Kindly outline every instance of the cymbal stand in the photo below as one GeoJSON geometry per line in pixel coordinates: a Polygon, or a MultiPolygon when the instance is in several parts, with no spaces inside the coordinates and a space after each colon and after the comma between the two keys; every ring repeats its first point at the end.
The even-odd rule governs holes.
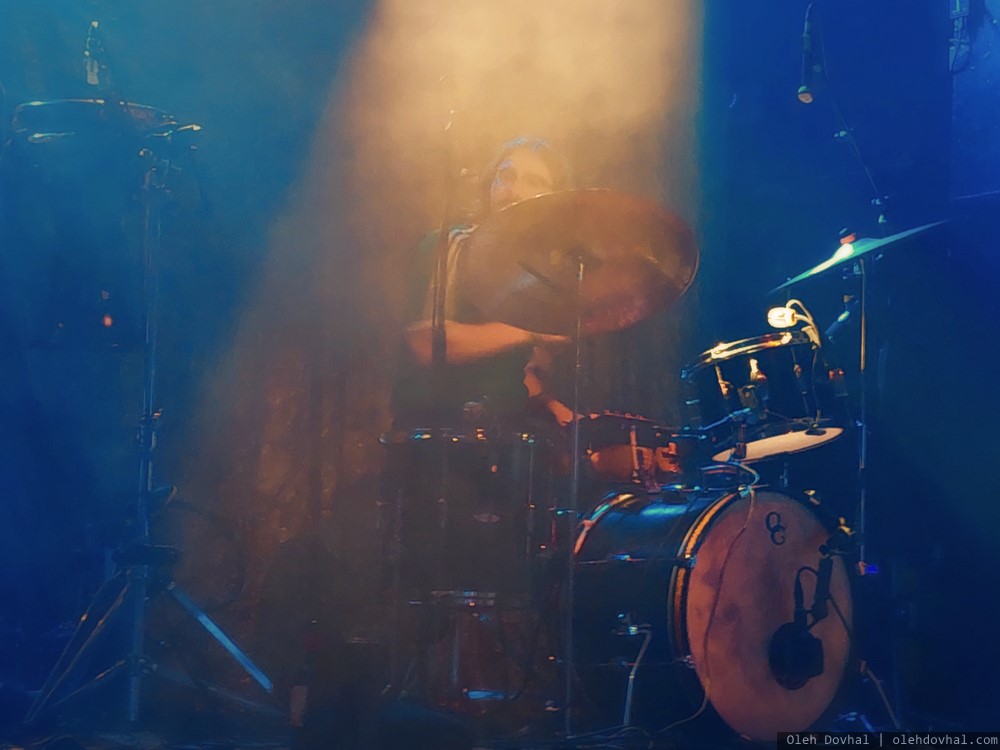
{"type": "MultiPolygon", "coordinates": [[[[859,400],[857,424],[858,436],[857,470],[858,482],[858,502],[854,521],[857,540],[857,574],[862,577],[876,573],[879,569],[868,561],[868,534],[869,438],[869,396],[870,390],[868,361],[871,337],[869,315],[870,292],[869,287],[869,276],[870,270],[868,259],[863,257],[857,259],[853,267],[853,273],[860,278],[859,309],[859,400]]],[[[897,730],[902,729],[901,718],[905,701],[905,693],[900,682],[899,673],[900,653],[895,637],[891,649],[891,676],[894,687],[896,707],[895,711],[883,696],[891,720],[897,730]]],[[[890,596],[894,602],[897,596],[897,574],[893,568],[890,580],[890,596]]],[[[874,680],[870,672],[865,675],[874,680]]]]}
{"type": "MultiPolygon", "coordinates": [[[[572,435],[572,467],[569,514],[574,525],[580,514],[581,446],[580,389],[582,369],[582,291],[586,268],[584,256],[579,253],[574,259],[576,263],[576,285],[575,296],[576,310],[574,343],[573,400],[572,408],[574,416],[572,435]]],[[[563,610],[566,614],[564,631],[564,730],[567,738],[573,736],[573,720],[572,709],[575,660],[574,649],[574,628],[573,624],[575,597],[575,569],[572,543],[567,551],[566,585],[563,610]]]]}
{"type": "Polygon", "coordinates": [[[868,277],[866,259],[859,258],[857,264],[861,285],[860,297],[859,344],[859,388],[860,392],[859,417],[858,473],[859,489],[856,525],[859,537],[858,550],[859,558],[857,564],[859,574],[863,576],[868,572],[867,553],[867,495],[868,433],[869,429],[868,414],[868,391],[867,354],[869,337],[867,312],[868,300],[868,277]]]}
{"type": "MultiPolygon", "coordinates": [[[[157,342],[159,318],[159,270],[162,210],[167,190],[166,179],[172,168],[169,156],[159,157],[148,144],[139,150],[139,156],[147,160],[142,190],[144,337],[143,355],[144,373],[141,412],[138,422],[139,466],[133,537],[115,552],[119,572],[102,586],[79,621],[73,636],[47,678],[24,720],[33,724],[43,712],[107,684],[123,672],[127,681],[126,718],[133,725],[140,721],[144,679],[152,673],[187,687],[195,687],[273,718],[286,716],[275,704],[272,681],[224,631],[171,579],[164,588],[183,610],[205,630],[271,698],[271,705],[260,704],[226,689],[157,663],[145,651],[147,608],[156,569],[176,561],[177,550],[150,543],[150,508],[154,493],[154,455],[160,410],[156,406],[157,342]],[[127,617],[128,643],[127,655],[80,687],[70,688],[71,678],[77,676],[84,659],[113,621],[120,616],[127,617]],[[101,614],[101,605],[117,587],[117,593],[101,614]]],[[[168,150],[171,145],[170,134],[159,134],[168,150]]],[[[121,98],[121,111],[129,111],[121,98]]]]}

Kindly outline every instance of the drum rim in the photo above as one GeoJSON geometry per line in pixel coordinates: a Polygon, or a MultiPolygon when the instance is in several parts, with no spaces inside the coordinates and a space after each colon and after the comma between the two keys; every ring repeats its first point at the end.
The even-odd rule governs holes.
{"type": "Polygon", "coordinates": [[[805,344],[815,349],[814,343],[804,331],[797,330],[764,334],[760,336],[748,338],[730,342],[721,342],[714,347],[703,352],[693,361],[684,367],[681,373],[681,379],[685,381],[689,380],[697,373],[708,367],[743,356],[770,349],[805,344]]]}
{"type": "MultiPolygon", "coordinates": [[[[811,428],[817,426],[831,433],[822,440],[817,440],[797,448],[778,451],[757,457],[748,457],[741,459],[739,463],[749,465],[783,456],[796,455],[820,448],[839,439],[847,432],[847,428],[828,420],[821,420],[819,425],[802,422],[797,429],[788,429],[774,432],[770,434],[766,429],[762,433],[763,437],[755,437],[746,441],[746,445],[749,451],[749,446],[765,441],[805,433],[811,428]]],[[[711,458],[714,463],[721,464],[730,462],[735,446],[729,445],[716,453],[712,454],[711,458]]],[[[779,423],[775,426],[787,426],[788,422],[783,425],[779,423]]]]}
{"type": "MultiPolygon", "coordinates": [[[[687,529],[676,551],[676,559],[691,560],[691,566],[676,565],[671,573],[667,590],[667,600],[671,603],[669,628],[670,634],[670,648],[676,659],[690,659],[692,656],[685,612],[693,566],[696,562],[698,551],[707,537],[707,533],[717,519],[734,503],[741,499],[745,493],[736,489],[722,490],[722,494],[703,508],[687,529]]],[[[757,492],[757,488],[751,487],[748,491],[753,493],[757,492]]],[[[695,682],[700,686],[700,680],[695,673],[695,682]]]]}
{"type": "Polygon", "coordinates": [[[379,443],[385,446],[430,443],[493,444],[506,445],[522,443],[527,444],[534,444],[542,440],[539,436],[529,431],[521,431],[510,429],[498,430],[492,428],[464,426],[460,427],[419,427],[395,429],[382,433],[379,438],[379,443]]]}

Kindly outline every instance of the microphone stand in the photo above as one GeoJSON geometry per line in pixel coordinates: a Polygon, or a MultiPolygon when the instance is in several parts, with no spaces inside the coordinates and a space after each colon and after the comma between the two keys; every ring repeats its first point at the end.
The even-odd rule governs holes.
{"type": "Polygon", "coordinates": [[[860,393],[859,416],[858,472],[859,484],[858,509],[856,522],[859,535],[858,551],[859,555],[857,565],[859,574],[864,577],[868,572],[867,552],[868,478],[868,438],[869,430],[868,407],[868,344],[869,340],[868,321],[868,273],[866,258],[859,258],[857,266],[861,281],[859,331],[859,383],[860,393]]]}
{"type": "Polygon", "coordinates": [[[884,228],[889,222],[885,207],[889,197],[880,190],[868,161],[865,157],[844,114],[829,75],[829,70],[825,53],[826,49],[822,36],[822,24],[817,22],[819,18],[815,16],[814,6],[820,1],[816,0],[807,6],[806,15],[806,26],[816,23],[819,29],[820,43],[816,45],[813,54],[817,55],[819,63],[813,67],[820,72],[829,94],[831,105],[839,130],[834,134],[834,138],[847,143],[862,169],[872,195],[871,205],[878,210],[877,222],[884,234],[884,228]]]}
{"type": "MultiPolygon", "coordinates": [[[[859,304],[860,310],[859,380],[860,400],[857,429],[859,434],[857,466],[859,485],[856,524],[859,533],[857,570],[860,576],[868,575],[870,566],[867,559],[869,431],[869,414],[868,351],[870,338],[868,314],[869,298],[869,260],[862,256],[853,266],[855,275],[860,277],[861,288],[859,304]]],[[[825,47],[821,42],[819,46],[820,54],[824,56],[820,69],[829,92],[832,109],[840,129],[834,137],[847,143],[862,169],[872,195],[871,204],[878,211],[877,224],[883,236],[889,221],[886,210],[887,195],[879,188],[871,168],[858,143],[853,130],[844,115],[830,78],[825,58],[825,47]]],[[[815,3],[810,3],[810,12],[815,3]]]]}
{"type": "MultiPolygon", "coordinates": [[[[154,487],[154,453],[156,446],[156,430],[161,413],[156,405],[157,343],[159,324],[160,257],[162,246],[162,211],[168,191],[167,178],[173,168],[169,156],[159,156],[142,135],[125,99],[111,88],[106,59],[93,59],[97,50],[104,56],[103,44],[92,44],[96,21],[88,34],[88,64],[98,65],[105,78],[105,99],[114,96],[114,112],[121,117],[128,141],[147,144],[139,149],[139,156],[147,161],[141,193],[144,326],[143,359],[143,392],[137,435],[139,458],[138,486],[133,521],[133,537],[114,552],[119,571],[99,589],[26,715],[25,724],[32,724],[45,710],[109,683],[112,678],[123,672],[127,679],[126,717],[131,726],[141,719],[142,686],[147,676],[155,674],[184,686],[201,689],[271,718],[284,718],[285,713],[276,706],[273,682],[227,634],[168,576],[164,590],[207,632],[270,697],[272,705],[264,705],[189,674],[157,663],[145,652],[147,608],[156,569],[176,562],[178,550],[150,543],[150,503],[157,493],[154,487]],[[68,692],[63,689],[117,614],[124,610],[128,618],[128,650],[126,656],[79,687],[68,692]],[[116,583],[121,585],[110,604],[97,619],[98,605],[116,583]]],[[[164,139],[168,149],[172,145],[169,136],[164,139]]]]}
{"type": "MultiPolygon", "coordinates": [[[[871,335],[869,325],[870,284],[868,276],[871,269],[869,259],[861,256],[853,265],[853,273],[860,278],[859,322],[859,380],[860,400],[857,424],[858,436],[857,468],[858,482],[858,501],[855,518],[855,526],[858,532],[856,572],[863,578],[875,572],[876,568],[868,560],[869,550],[867,537],[869,508],[868,488],[869,482],[869,433],[870,429],[869,398],[870,389],[868,365],[871,335]]],[[[869,204],[877,211],[877,225],[882,236],[886,235],[889,222],[886,207],[889,196],[882,191],[875,179],[874,174],[855,137],[854,132],[844,114],[831,81],[825,54],[825,46],[821,41],[818,52],[822,57],[820,69],[830,97],[832,109],[839,129],[834,135],[835,139],[846,143],[863,171],[872,197],[869,204]]],[[[904,692],[899,679],[899,651],[894,637],[891,654],[894,689],[897,706],[904,706],[904,692]]],[[[890,586],[890,598],[894,603],[898,595],[896,571],[892,570],[890,586]]],[[[814,3],[810,3],[809,11],[813,10],[814,3]]]]}
{"type": "MultiPolygon", "coordinates": [[[[447,364],[447,342],[446,327],[448,263],[450,252],[450,235],[456,196],[456,179],[453,173],[454,157],[454,146],[452,132],[456,110],[453,102],[448,103],[448,120],[443,129],[443,148],[444,202],[441,222],[435,244],[435,260],[431,283],[432,306],[431,317],[432,348],[431,353],[431,394],[435,408],[443,403],[448,394],[445,375],[447,364]]],[[[451,81],[450,76],[443,76],[439,82],[443,84],[451,81]]],[[[442,421],[441,415],[435,413],[433,421],[442,421]]],[[[446,426],[442,423],[433,426],[437,427],[446,426]]]]}
{"type": "MultiPolygon", "coordinates": [[[[574,416],[571,459],[572,465],[569,514],[572,520],[574,530],[580,515],[580,490],[582,457],[581,420],[579,416],[581,411],[582,347],[583,285],[585,277],[587,259],[584,252],[578,252],[573,256],[576,266],[575,306],[576,310],[574,336],[573,401],[572,408],[574,416]]],[[[566,580],[566,592],[564,600],[564,610],[567,614],[564,632],[564,730],[567,738],[573,737],[573,720],[572,703],[574,698],[573,683],[575,676],[574,624],[575,598],[575,560],[571,544],[567,557],[566,580]]]]}
{"type": "MultiPolygon", "coordinates": [[[[447,418],[440,410],[449,397],[447,378],[447,339],[446,320],[448,287],[448,267],[451,245],[450,237],[456,194],[456,181],[452,171],[454,161],[452,131],[456,110],[452,101],[448,103],[448,120],[443,129],[443,174],[444,200],[441,219],[434,245],[434,259],[430,283],[431,311],[431,354],[429,387],[424,395],[432,406],[428,427],[433,439],[429,441],[434,452],[430,460],[435,461],[440,473],[436,496],[437,527],[443,538],[448,524],[448,449],[443,440],[444,428],[448,427],[447,418]]],[[[422,655],[402,643],[403,612],[405,599],[402,595],[400,560],[398,556],[391,566],[392,585],[391,606],[392,616],[390,654],[390,678],[382,694],[400,693],[406,690],[402,659],[406,658],[418,667],[418,688],[427,688],[419,682],[426,679],[426,664],[427,654],[422,655]]],[[[436,544],[432,559],[435,581],[418,594],[429,598],[424,607],[430,606],[433,591],[444,578],[444,558],[442,544],[436,544]]],[[[401,529],[408,488],[402,482],[395,489],[395,544],[402,545],[401,529]]],[[[453,675],[457,667],[457,655],[453,655],[451,669],[453,675]]],[[[438,82],[444,84],[450,81],[450,76],[443,76],[438,82]]],[[[417,617],[427,615],[422,611],[417,617]]]]}

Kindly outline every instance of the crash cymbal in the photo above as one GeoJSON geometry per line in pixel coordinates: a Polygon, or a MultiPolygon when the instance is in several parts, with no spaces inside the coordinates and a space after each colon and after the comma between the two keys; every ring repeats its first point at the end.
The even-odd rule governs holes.
{"type": "Polygon", "coordinates": [[[841,245],[831,258],[792,278],[771,290],[772,293],[782,290],[818,275],[830,269],[855,260],[879,250],[898,243],[907,238],[924,232],[946,222],[940,221],[921,226],[879,239],[866,238],[858,239],[851,243],[841,245]]]}
{"type": "Polygon", "coordinates": [[[687,290],[698,267],[698,253],[692,233],[681,219],[650,201],[606,190],[589,189],[558,192],[515,203],[490,216],[473,232],[460,264],[460,280],[467,299],[477,306],[485,318],[544,333],[573,334],[577,311],[577,276],[581,260],[584,267],[579,306],[584,333],[620,330],[669,307],[687,290]]]}

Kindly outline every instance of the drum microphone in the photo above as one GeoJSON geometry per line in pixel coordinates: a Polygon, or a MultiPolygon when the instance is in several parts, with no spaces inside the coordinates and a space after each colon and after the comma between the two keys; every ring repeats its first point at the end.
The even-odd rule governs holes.
{"type": "Polygon", "coordinates": [[[766,379],[763,379],[763,385],[757,384],[742,386],[738,389],[738,396],[741,407],[740,414],[746,414],[740,419],[745,419],[746,424],[756,425],[764,421],[767,416],[767,405],[768,395],[766,387],[766,379]]]}
{"type": "MultiPolygon", "coordinates": [[[[769,665],[776,681],[787,690],[798,690],[811,679],[824,673],[824,657],[822,641],[811,634],[810,629],[828,616],[834,556],[846,554],[852,544],[853,532],[846,526],[843,518],[838,518],[835,529],[829,538],[819,548],[820,557],[812,607],[807,611],[804,606],[804,596],[800,575],[809,568],[801,568],[796,575],[794,589],[794,613],[793,622],[783,624],[773,633],[769,647],[769,665]],[[806,625],[806,614],[812,615],[812,625],[806,625]]],[[[814,508],[820,508],[814,494],[807,493],[814,508]]]]}
{"type": "Polygon", "coordinates": [[[824,335],[828,341],[834,342],[839,334],[854,320],[854,316],[860,305],[860,301],[856,298],[845,298],[844,309],[831,325],[824,331],[824,335]]]}
{"type": "Polygon", "coordinates": [[[815,349],[821,349],[822,341],[814,319],[812,315],[800,300],[790,299],[783,306],[771,308],[767,311],[767,318],[768,324],[777,329],[790,328],[800,323],[806,323],[801,330],[806,334],[815,349]]]}
{"type": "MultiPolygon", "coordinates": [[[[804,595],[799,570],[796,575],[794,589],[794,617],[793,622],[783,624],[772,635],[768,651],[769,665],[776,682],[787,690],[797,690],[805,686],[809,680],[822,674],[824,670],[823,642],[811,634],[806,623],[807,611],[804,606],[804,595]]],[[[821,586],[817,582],[817,595],[821,586]]]]}
{"type": "Polygon", "coordinates": [[[814,98],[811,87],[812,77],[817,68],[811,18],[814,5],[811,1],[806,10],[802,38],[802,60],[800,86],[797,91],[797,99],[804,104],[809,104],[813,102],[814,98]]]}
{"type": "Polygon", "coordinates": [[[99,86],[101,82],[100,79],[100,64],[99,60],[100,42],[98,38],[99,21],[95,20],[90,22],[87,33],[83,55],[84,57],[86,73],[86,84],[93,86],[99,86]]]}
{"type": "Polygon", "coordinates": [[[788,691],[799,690],[806,685],[810,679],[822,675],[824,671],[824,658],[822,642],[814,636],[805,628],[801,628],[792,623],[786,623],[779,628],[772,637],[769,649],[769,665],[776,682],[788,691]]]}

